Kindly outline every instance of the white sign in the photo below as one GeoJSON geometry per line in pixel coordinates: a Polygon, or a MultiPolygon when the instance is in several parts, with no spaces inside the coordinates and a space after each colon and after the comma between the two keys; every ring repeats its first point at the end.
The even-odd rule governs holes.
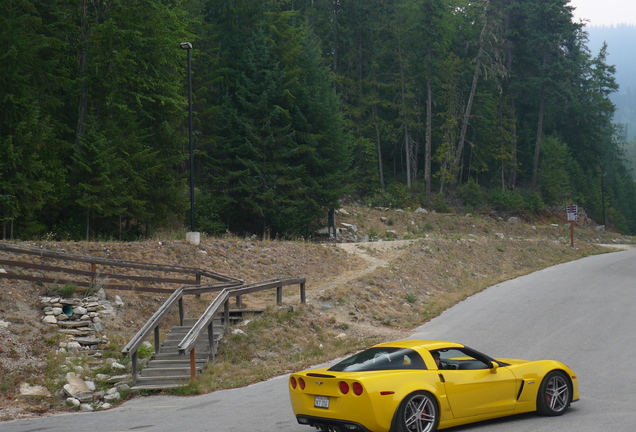
{"type": "Polygon", "coordinates": [[[576,221],[577,219],[578,213],[578,209],[576,205],[567,205],[566,207],[566,211],[568,219],[568,221],[576,221]]]}

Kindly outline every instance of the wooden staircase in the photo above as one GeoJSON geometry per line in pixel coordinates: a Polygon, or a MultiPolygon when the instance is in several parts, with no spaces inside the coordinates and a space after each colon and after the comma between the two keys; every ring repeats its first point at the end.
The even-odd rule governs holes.
{"type": "MultiPolygon", "coordinates": [[[[140,372],[135,385],[130,389],[135,390],[159,390],[187,385],[191,378],[190,357],[186,355],[179,355],[177,347],[183,338],[190,330],[197,321],[192,318],[186,318],[182,326],[174,326],[168,334],[158,352],[140,372]]],[[[206,329],[196,344],[196,367],[197,375],[201,372],[211,357],[211,349],[208,342],[208,332],[206,329]]],[[[224,336],[225,324],[222,317],[214,320],[214,344],[213,348],[215,356],[218,351],[219,340],[224,336]]],[[[231,310],[229,320],[231,325],[242,321],[244,312],[256,313],[255,311],[231,310]]]]}

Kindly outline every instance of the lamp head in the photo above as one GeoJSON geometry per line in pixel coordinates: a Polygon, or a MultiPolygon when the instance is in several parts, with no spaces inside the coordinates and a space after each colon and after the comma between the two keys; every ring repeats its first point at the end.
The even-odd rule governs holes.
{"type": "Polygon", "coordinates": [[[188,50],[192,49],[192,44],[189,42],[184,42],[180,43],[180,48],[186,50],[188,50]]]}

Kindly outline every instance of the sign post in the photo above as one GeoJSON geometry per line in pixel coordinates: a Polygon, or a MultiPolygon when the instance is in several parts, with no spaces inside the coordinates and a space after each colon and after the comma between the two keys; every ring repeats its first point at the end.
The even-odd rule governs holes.
{"type": "Polygon", "coordinates": [[[574,247],[574,223],[576,222],[578,214],[578,209],[576,205],[571,204],[567,206],[566,207],[566,212],[568,221],[570,224],[571,247],[574,247]]]}

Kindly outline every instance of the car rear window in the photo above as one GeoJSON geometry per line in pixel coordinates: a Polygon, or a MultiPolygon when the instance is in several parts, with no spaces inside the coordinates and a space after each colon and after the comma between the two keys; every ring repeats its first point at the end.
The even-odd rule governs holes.
{"type": "Polygon", "coordinates": [[[426,369],[425,363],[419,354],[415,351],[411,349],[400,348],[374,347],[356,354],[344,360],[329,368],[329,371],[351,372],[358,371],[391,370],[414,369],[426,369]]]}

